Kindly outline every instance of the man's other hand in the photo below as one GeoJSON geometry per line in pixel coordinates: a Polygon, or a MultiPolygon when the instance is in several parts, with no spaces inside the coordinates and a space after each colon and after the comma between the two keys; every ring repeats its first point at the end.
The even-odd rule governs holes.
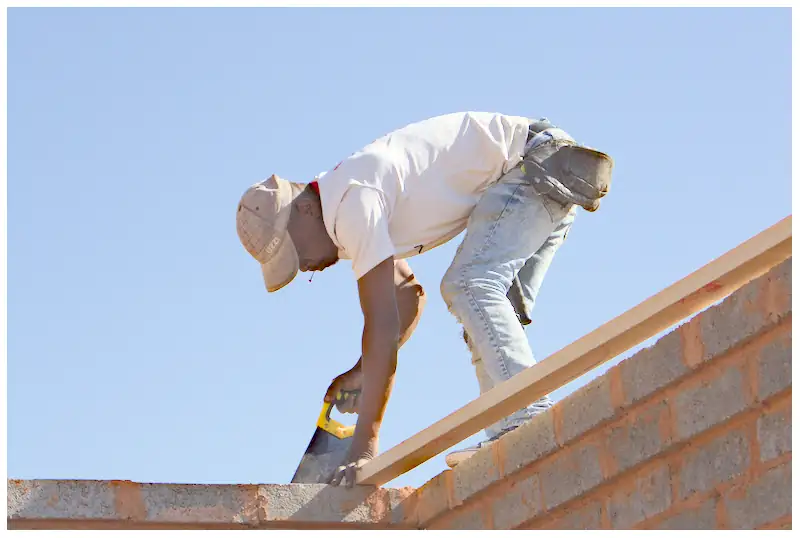
{"type": "Polygon", "coordinates": [[[336,377],[331,383],[326,393],[324,400],[326,403],[335,402],[337,411],[345,414],[358,413],[358,408],[362,387],[362,381],[363,379],[360,366],[358,366],[336,377]],[[359,391],[354,395],[342,400],[337,400],[336,397],[340,391],[359,391]]]}
{"type": "Polygon", "coordinates": [[[348,487],[352,487],[356,485],[356,478],[357,470],[377,455],[379,448],[379,441],[377,437],[371,437],[363,446],[359,446],[358,440],[354,438],[354,444],[351,446],[347,456],[342,464],[334,473],[330,481],[330,485],[337,486],[342,485],[348,487]]]}

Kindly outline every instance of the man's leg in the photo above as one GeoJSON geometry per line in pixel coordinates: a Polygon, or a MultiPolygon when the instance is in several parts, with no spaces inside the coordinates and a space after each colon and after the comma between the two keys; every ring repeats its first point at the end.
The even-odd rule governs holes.
{"type": "Polygon", "coordinates": [[[531,315],[540,289],[545,276],[558,249],[564,242],[571,228],[575,218],[577,206],[572,207],[562,221],[558,224],[540,249],[529,259],[518,273],[510,290],[508,296],[522,324],[527,326],[532,320],[531,315]]]}
{"type": "MultiPolygon", "coordinates": [[[[509,379],[535,363],[530,347],[513,305],[507,295],[520,270],[545,244],[569,213],[569,209],[536,193],[532,185],[523,178],[519,168],[515,168],[486,190],[467,223],[467,233],[442,281],[441,290],[449,309],[463,325],[469,337],[474,361],[476,356],[480,358],[479,382],[483,384],[482,390],[487,390],[509,379]]],[[[527,420],[533,412],[532,407],[526,407],[499,422],[488,432],[512,428],[527,420]]]]}
{"type": "MultiPolygon", "coordinates": [[[[525,264],[515,277],[507,295],[522,326],[531,324],[531,317],[533,308],[544,278],[558,249],[563,243],[573,223],[577,206],[573,206],[534,255],[527,260],[525,264]]],[[[471,345],[468,335],[464,329],[463,337],[472,355],[471,361],[475,368],[481,394],[493,388],[495,384],[487,373],[477,349],[471,345]]],[[[546,396],[531,404],[528,408],[529,415],[543,411],[552,406],[552,401],[546,396]]],[[[487,438],[491,438],[501,434],[506,422],[502,420],[486,429],[487,438]]]]}

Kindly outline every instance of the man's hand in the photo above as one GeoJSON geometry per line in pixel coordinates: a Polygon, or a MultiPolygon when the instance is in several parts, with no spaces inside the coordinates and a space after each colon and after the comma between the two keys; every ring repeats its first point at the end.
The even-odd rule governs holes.
{"type": "Polygon", "coordinates": [[[356,393],[355,397],[347,399],[343,401],[337,401],[336,396],[339,391],[362,391],[362,377],[360,361],[350,370],[336,377],[331,383],[324,398],[325,403],[336,402],[336,408],[339,412],[347,414],[354,413],[358,413],[358,407],[360,399],[360,392],[356,393]]]}
{"type": "Polygon", "coordinates": [[[330,483],[331,485],[336,486],[343,485],[346,487],[353,487],[356,483],[356,477],[357,469],[359,468],[369,461],[369,459],[365,458],[350,463],[345,466],[341,466],[336,470],[330,483]]]}
{"type": "Polygon", "coordinates": [[[343,465],[339,466],[333,475],[330,484],[334,486],[343,485],[347,487],[353,487],[356,483],[356,474],[358,469],[373,458],[378,454],[378,440],[377,436],[368,441],[363,449],[358,448],[355,440],[345,460],[343,465]]]}

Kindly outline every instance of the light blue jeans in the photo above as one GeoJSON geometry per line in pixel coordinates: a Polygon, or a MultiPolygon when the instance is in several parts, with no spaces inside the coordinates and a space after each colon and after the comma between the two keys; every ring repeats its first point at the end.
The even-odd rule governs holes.
{"type": "MultiPolygon", "coordinates": [[[[465,236],[441,282],[441,293],[450,311],[463,326],[467,343],[471,351],[481,394],[536,364],[522,324],[530,323],[531,313],[544,278],[556,252],[563,242],[574,220],[577,205],[565,206],[549,198],[539,195],[524,177],[519,166],[503,176],[486,190],[469,218],[465,236]]],[[[527,421],[530,417],[552,406],[552,401],[547,396],[495,423],[484,431],[491,439],[527,421]]]]}

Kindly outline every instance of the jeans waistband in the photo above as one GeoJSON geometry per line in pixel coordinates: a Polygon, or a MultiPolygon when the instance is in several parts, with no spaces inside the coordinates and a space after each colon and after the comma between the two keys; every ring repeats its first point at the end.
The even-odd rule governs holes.
{"type": "Polygon", "coordinates": [[[524,152],[526,154],[543,143],[552,140],[564,140],[573,143],[577,143],[565,130],[555,127],[551,127],[534,134],[531,136],[530,130],[524,152]]]}

